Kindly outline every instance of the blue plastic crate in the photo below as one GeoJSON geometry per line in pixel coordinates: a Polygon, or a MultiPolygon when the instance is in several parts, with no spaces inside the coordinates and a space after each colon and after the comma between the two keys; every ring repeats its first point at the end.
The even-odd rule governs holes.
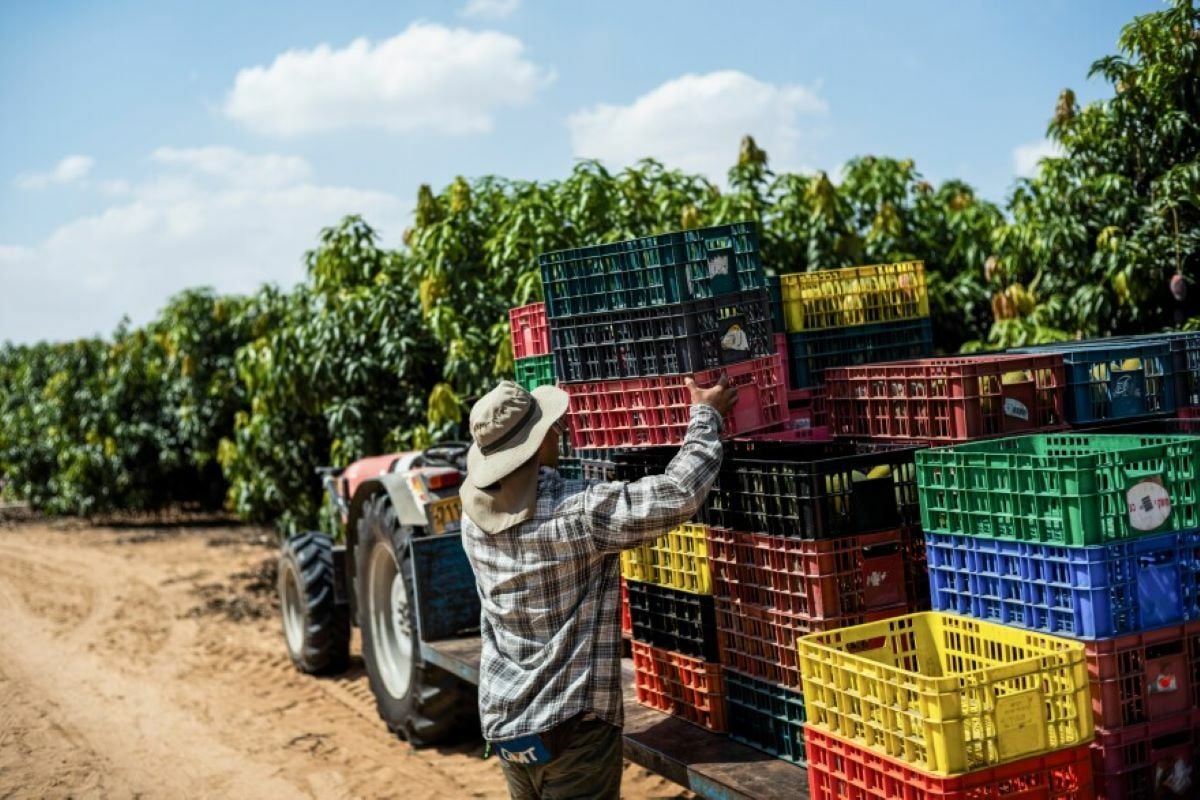
{"type": "Polygon", "coordinates": [[[410,538],[420,637],[424,641],[434,641],[468,635],[478,632],[481,609],[474,573],[464,549],[460,533],[410,538]]]}
{"type": "Polygon", "coordinates": [[[801,766],[806,764],[804,736],[806,713],[803,695],[797,691],[754,678],[725,667],[724,676],[727,724],[730,738],[801,766]]]}
{"type": "Polygon", "coordinates": [[[1013,349],[1011,353],[1062,353],[1067,376],[1064,416],[1067,422],[1076,425],[1173,413],[1177,406],[1176,356],[1172,355],[1172,343],[1167,336],[1149,336],[1142,338],[1079,341],[1013,349]]]}
{"type": "Polygon", "coordinates": [[[638,238],[633,240],[546,253],[539,256],[547,314],[550,319],[577,315],[650,307],[712,297],[742,290],[765,289],[765,277],[760,260],[757,226],[751,221],[638,238]]]}
{"type": "Polygon", "coordinates": [[[933,609],[1059,635],[1085,639],[1107,638],[1200,618],[1200,531],[1162,534],[1090,547],[1071,547],[925,532],[925,539],[933,609]]]}

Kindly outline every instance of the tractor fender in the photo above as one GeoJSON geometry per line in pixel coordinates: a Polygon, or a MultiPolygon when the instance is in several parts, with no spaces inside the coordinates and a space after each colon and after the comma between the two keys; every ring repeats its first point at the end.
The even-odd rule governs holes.
{"type": "Polygon", "coordinates": [[[422,506],[418,505],[407,483],[405,473],[394,474],[383,474],[362,482],[356,490],[350,505],[345,532],[346,548],[346,586],[352,588],[349,592],[353,614],[352,618],[357,620],[357,588],[355,584],[358,530],[358,524],[367,501],[385,491],[402,526],[425,526],[427,522],[422,506]]]}

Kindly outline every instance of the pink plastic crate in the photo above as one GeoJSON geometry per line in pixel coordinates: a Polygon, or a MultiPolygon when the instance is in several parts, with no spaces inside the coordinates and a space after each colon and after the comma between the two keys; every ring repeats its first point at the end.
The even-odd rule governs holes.
{"type": "Polygon", "coordinates": [[[518,359],[550,354],[548,325],[544,302],[540,302],[509,310],[512,346],[514,358],[518,359]]]}
{"type": "MultiPolygon", "coordinates": [[[[630,447],[681,444],[690,420],[688,391],[684,384],[685,375],[595,382],[561,384],[572,400],[568,414],[573,449],[630,447]]],[[[713,385],[724,372],[729,386],[739,388],[739,402],[725,419],[724,436],[728,438],[780,425],[786,417],[785,384],[781,357],[778,353],[768,357],[732,364],[722,368],[695,373],[695,381],[702,386],[713,385]]]]}

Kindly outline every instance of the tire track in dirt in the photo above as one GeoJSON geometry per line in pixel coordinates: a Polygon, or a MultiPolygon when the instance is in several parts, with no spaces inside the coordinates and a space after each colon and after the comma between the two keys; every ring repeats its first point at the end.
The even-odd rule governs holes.
{"type": "MultiPolygon", "coordinates": [[[[414,750],[388,732],[380,719],[359,657],[343,675],[317,678],[297,673],[286,654],[278,615],[234,621],[220,611],[245,610],[207,604],[208,590],[235,591],[237,575],[252,572],[274,552],[261,544],[262,532],[240,528],[188,530],[56,530],[34,524],[0,530],[0,717],[0,800],[10,796],[69,797],[305,797],[500,798],[508,796],[498,763],[481,759],[482,745],[477,740],[453,747],[414,750]]],[[[622,795],[631,798],[679,796],[680,787],[628,765],[622,795]]]]}

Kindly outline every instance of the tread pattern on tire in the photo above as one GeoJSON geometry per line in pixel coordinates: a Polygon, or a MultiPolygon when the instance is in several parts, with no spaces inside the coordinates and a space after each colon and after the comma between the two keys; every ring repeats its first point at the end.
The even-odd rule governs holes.
{"type": "MultiPolygon", "coordinates": [[[[396,704],[399,708],[388,708],[390,697],[370,665],[371,657],[367,651],[373,644],[364,626],[363,648],[369,681],[380,715],[391,732],[419,747],[452,742],[471,732],[471,726],[478,734],[477,696],[475,687],[436,665],[425,663],[419,653],[419,647],[414,647],[415,666],[412,684],[404,701],[396,704]]],[[[395,553],[398,544],[405,543],[407,538],[386,495],[381,494],[367,501],[359,522],[358,541],[355,557],[360,567],[373,543],[372,527],[387,536],[395,553]]],[[[405,547],[398,552],[401,572],[408,583],[408,597],[416,598],[409,576],[405,547]]],[[[359,607],[366,613],[366,598],[360,598],[359,607]]],[[[361,573],[356,569],[359,579],[356,583],[362,585],[361,573]]],[[[410,613],[416,613],[410,605],[410,613]]]]}
{"type": "Polygon", "coordinates": [[[327,534],[319,532],[304,532],[286,540],[281,558],[280,581],[285,579],[283,564],[290,558],[294,561],[299,572],[306,605],[306,627],[303,653],[291,655],[293,662],[300,671],[310,674],[334,674],[346,670],[349,660],[350,622],[348,605],[336,603],[333,551],[333,541],[327,534]]]}

